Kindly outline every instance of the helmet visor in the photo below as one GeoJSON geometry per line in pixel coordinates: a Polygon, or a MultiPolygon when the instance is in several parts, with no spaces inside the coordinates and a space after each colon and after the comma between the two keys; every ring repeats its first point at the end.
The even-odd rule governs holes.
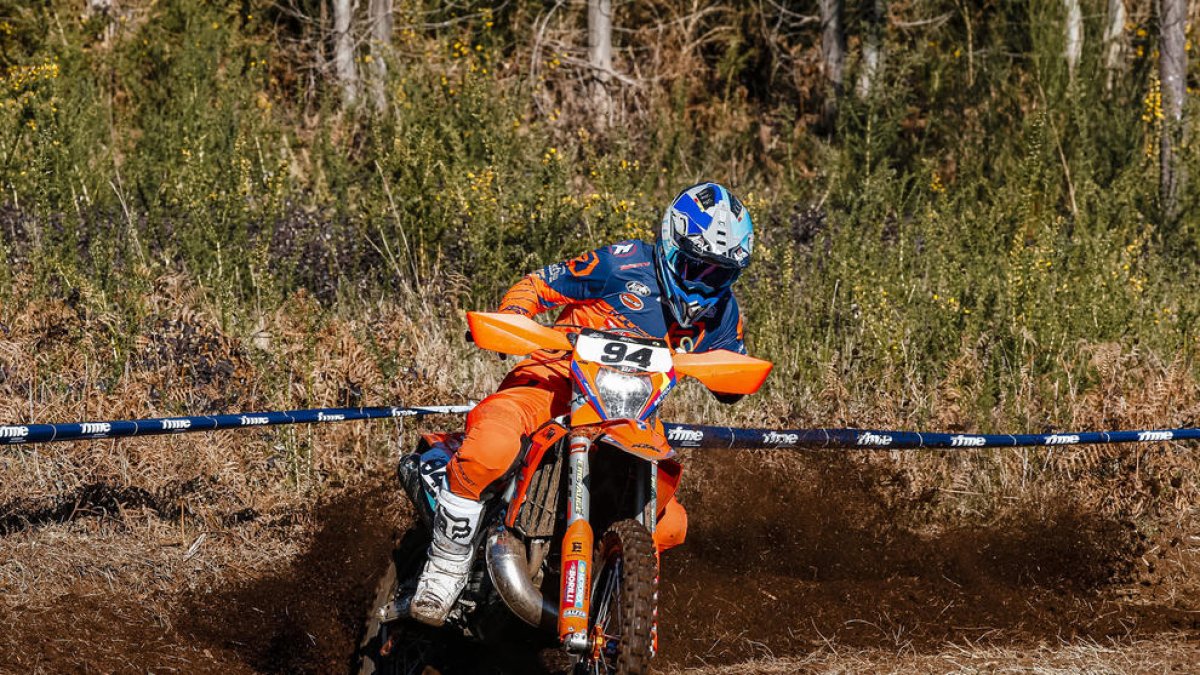
{"type": "Polygon", "coordinates": [[[731,286],[740,274],[740,267],[721,264],[701,258],[682,246],[677,253],[674,268],[683,286],[690,290],[711,294],[723,291],[731,286]]]}

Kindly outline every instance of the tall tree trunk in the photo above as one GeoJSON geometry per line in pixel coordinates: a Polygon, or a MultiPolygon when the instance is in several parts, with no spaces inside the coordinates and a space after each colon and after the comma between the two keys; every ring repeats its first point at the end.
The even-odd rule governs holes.
{"type": "Polygon", "coordinates": [[[1069,81],[1074,82],[1078,64],[1081,56],[1084,38],[1082,14],[1079,0],[1063,0],[1063,4],[1066,11],[1064,56],[1067,62],[1069,81]]]}
{"type": "Polygon", "coordinates": [[[863,51],[861,69],[858,80],[857,91],[859,97],[865,99],[870,96],[883,59],[883,39],[886,32],[886,0],[863,0],[863,51]]]}
{"type": "Polygon", "coordinates": [[[99,15],[111,15],[115,13],[116,0],[87,0],[86,11],[86,17],[91,17],[99,15]]]}
{"type": "Polygon", "coordinates": [[[393,29],[393,0],[370,0],[368,12],[371,28],[371,36],[370,53],[371,93],[374,105],[380,113],[387,109],[386,89],[388,70],[387,60],[391,55],[391,44],[393,29]]]}
{"type": "Polygon", "coordinates": [[[588,58],[592,71],[591,98],[595,113],[596,128],[605,129],[611,124],[612,104],[608,85],[611,80],[612,72],[612,0],[588,0],[588,58]]]}
{"type": "Polygon", "coordinates": [[[1105,57],[1105,67],[1107,72],[1106,85],[1107,90],[1111,91],[1117,79],[1124,69],[1125,42],[1124,33],[1124,28],[1127,18],[1124,0],[1108,0],[1108,12],[1106,28],[1104,33],[1105,57]]]}
{"type": "Polygon", "coordinates": [[[1187,10],[1186,0],[1158,0],[1158,15],[1160,27],[1160,74],[1163,120],[1160,148],[1161,190],[1164,212],[1169,220],[1178,216],[1178,197],[1183,194],[1187,180],[1186,173],[1178,158],[1178,148],[1182,144],[1184,128],[1183,119],[1186,85],[1187,57],[1185,47],[1185,26],[1187,10]]]}
{"type": "Polygon", "coordinates": [[[824,75],[827,90],[824,114],[826,125],[831,128],[836,119],[837,101],[842,92],[846,42],[843,24],[843,0],[820,0],[820,8],[822,27],[821,52],[824,75]]]}
{"type": "Polygon", "coordinates": [[[342,89],[343,101],[346,106],[352,105],[357,101],[358,87],[358,76],[354,61],[354,42],[351,30],[351,22],[353,10],[351,0],[332,0],[334,20],[334,64],[336,77],[342,89]]]}
{"type": "Polygon", "coordinates": [[[119,9],[117,0],[87,0],[85,15],[88,18],[100,16],[106,18],[107,22],[104,28],[104,41],[106,44],[110,42],[115,34],[116,30],[116,23],[118,20],[119,9]]]}

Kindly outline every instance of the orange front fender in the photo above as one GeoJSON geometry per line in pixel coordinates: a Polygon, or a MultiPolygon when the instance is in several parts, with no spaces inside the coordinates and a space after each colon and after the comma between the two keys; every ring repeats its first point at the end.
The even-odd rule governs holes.
{"type": "Polygon", "coordinates": [[[671,459],[675,456],[675,450],[668,444],[662,422],[656,419],[648,423],[630,419],[617,419],[607,421],[599,425],[603,432],[602,441],[640,458],[650,461],[659,461],[671,459]]]}

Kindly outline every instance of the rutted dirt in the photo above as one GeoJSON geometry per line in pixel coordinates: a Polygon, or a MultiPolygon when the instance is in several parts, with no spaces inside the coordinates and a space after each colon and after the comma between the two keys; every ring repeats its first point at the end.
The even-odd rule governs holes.
{"type": "MultiPolygon", "coordinates": [[[[1166,585],[1183,583],[1192,588],[1193,564],[1178,549],[1164,549],[1134,536],[1131,526],[1079,511],[1067,500],[1014,510],[1009,518],[988,526],[961,526],[917,534],[903,527],[906,506],[892,498],[886,473],[832,454],[812,455],[784,473],[721,453],[696,457],[688,471],[701,479],[681,494],[691,513],[688,543],[664,556],[661,619],[661,668],[739,663],[748,659],[799,657],[815,651],[880,650],[909,654],[933,653],[951,644],[1011,649],[1075,639],[1200,638],[1200,617],[1194,593],[1173,593],[1166,585]],[[1177,571],[1168,583],[1147,574],[1147,560],[1172,561],[1177,571]]],[[[315,531],[311,546],[285,570],[244,570],[245,581],[209,592],[164,598],[158,609],[97,590],[93,596],[65,598],[48,608],[0,611],[0,671],[33,672],[346,672],[353,660],[378,579],[407,519],[398,487],[382,479],[321,504],[310,516],[315,531]]]]}
{"type": "Polygon", "coordinates": [[[382,574],[404,511],[391,484],[380,483],[350,490],[318,507],[310,517],[316,529],[312,545],[289,568],[278,570],[244,570],[251,580],[211,592],[163,599],[164,610],[98,592],[88,597],[68,596],[43,611],[0,611],[0,671],[29,672],[42,668],[47,672],[148,672],[229,673],[234,672],[323,673],[348,671],[367,610],[373,599],[376,581],[382,574]]]}
{"type": "MultiPolygon", "coordinates": [[[[50,523],[62,523],[82,518],[119,518],[123,510],[134,508],[147,508],[163,519],[173,520],[189,514],[177,503],[181,497],[193,493],[198,489],[200,481],[194,480],[173,485],[157,495],[137,486],[114,485],[103,481],[86,484],[61,497],[50,499],[19,499],[0,504],[0,536],[50,523]]],[[[249,519],[250,513],[231,514],[227,521],[234,522],[249,519]]]]}
{"type": "Polygon", "coordinates": [[[208,594],[191,596],[184,602],[177,619],[179,631],[194,641],[257,672],[324,673],[349,669],[368,608],[373,600],[376,580],[384,573],[404,506],[386,486],[378,485],[345,495],[319,508],[314,518],[319,528],[309,549],[289,568],[251,582],[208,594]]]}
{"type": "Polygon", "coordinates": [[[888,649],[903,652],[935,652],[950,645],[1018,646],[1084,639],[1102,642],[1177,633],[1200,634],[1195,595],[1173,603],[1146,602],[1154,584],[1140,570],[1152,545],[1135,536],[1130,526],[1078,511],[1068,500],[1025,507],[999,523],[984,527],[962,526],[933,534],[915,534],[898,525],[900,507],[884,497],[888,476],[829,454],[814,456],[801,475],[776,476],[764,467],[724,460],[713,471],[737,490],[685,495],[691,515],[688,544],[664,557],[662,625],[664,662],[691,666],[738,662],[753,658],[792,656],[823,649],[888,649]]]}

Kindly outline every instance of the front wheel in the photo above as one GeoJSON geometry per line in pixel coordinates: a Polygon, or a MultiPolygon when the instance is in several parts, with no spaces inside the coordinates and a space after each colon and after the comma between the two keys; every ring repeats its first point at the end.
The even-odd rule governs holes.
{"type": "Polygon", "coordinates": [[[613,524],[602,537],[598,548],[592,594],[592,619],[590,623],[591,649],[576,663],[576,675],[635,675],[649,672],[655,648],[657,605],[657,560],[652,536],[642,524],[634,520],[625,520],[613,524]]]}

